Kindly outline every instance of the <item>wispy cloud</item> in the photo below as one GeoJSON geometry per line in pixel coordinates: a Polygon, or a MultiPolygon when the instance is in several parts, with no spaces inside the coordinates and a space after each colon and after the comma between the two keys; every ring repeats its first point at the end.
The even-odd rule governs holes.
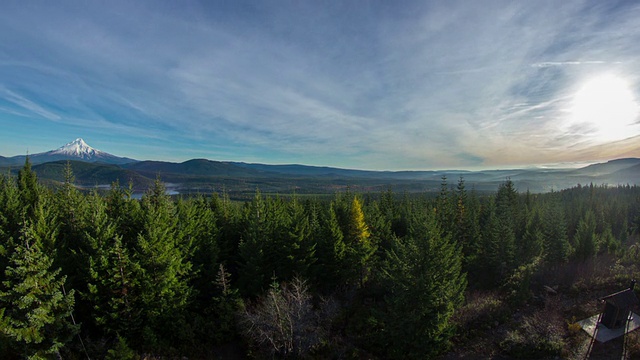
{"type": "MultiPolygon", "coordinates": [[[[0,94],[3,94],[2,99],[10,103],[14,104],[23,109],[31,112],[37,115],[45,118],[49,120],[55,121],[60,120],[61,117],[53,112],[46,109],[42,106],[12,91],[5,88],[0,87],[0,94]]],[[[10,112],[15,113],[14,110],[10,112]]]]}
{"type": "MultiPolygon", "coordinates": [[[[531,67],[542,68],[558,66],[584,65],[601,64],[605,64],[605,62],[603,61],[549,61],[545,62],[540,62],[532,64],[531,63],[531,67]]],[[[621,62],[617,62],[618,64],[621,62]]]]}
{"type": "MultiPolygon", "coordinates": [[[[567,109],[579,83],[599,72],[615,71],[640,90],[640,22],[640,8],[631,2],[612,5],[591,1],[498,2],[436,2],[412,1],[390,6],[381,2],[333,4],[310,2],[278,4],[221,4],[186,1],[178,5],[167,2],[112,2],[107,8],[96,4],[81,7],[45,3],[29,6],[3,5],[0,14],[0,98],[0,126],[9,126],[9,116],[33,116],[58,124],[45,130],[62,133],[75,126],[80,132],[99,128],[105,137],[123,136],[142,145],[123,156],[174,159],[203,156],[265,162],[291,162],[361,168],[396,169],[442,168],[559,162],[596,154],[587,129],[567,126],[567,109]]],[[[633,151],[621,146],[621,154],[633,151]]]]}

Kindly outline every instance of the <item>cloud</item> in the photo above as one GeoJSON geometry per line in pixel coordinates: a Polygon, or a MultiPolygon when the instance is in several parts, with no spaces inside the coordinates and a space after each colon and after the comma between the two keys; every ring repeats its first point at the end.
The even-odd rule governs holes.
{"type": "MultiPolygon", "coordinates": [[[[61,119],[60,116],[46,109],[42,106],[12,91],[5,88],[0,87],[0,91],[4,94],[3,99],[18,106],[23,109],[31,112],[37,115],[53,121],[57,121],[61,119]]],[[[14,110],[10,112],[15,113],[14,110]]]]}
{"type": "Polygon", "coordinates": [[[599,64],[605,64],[605,62],[603,61],[562,61],[556,62],[552,61],[548,61],[546,62],[542,62],[531,64],[532,67],[541,68],[551,67],[558,66],[584,65],[599,64]]]}
{"type": "Polygon", "coordinates": [[[96,4],[81,7],[44,5],[8,8],[0,17],[0,76],[4,84],[5,108],[88,130],[99,126],[108,137],[125,133],[158,146],[163,140],[185,150],[147,152],[155,156],[192,156],[199,153],[214,157],[250,159],[261,162],[292,162],[362,168],[401,169],[517,164],[534,161],[567,160],[591,146],[586,140],[589,131],[566,128],[566,109],[577,84],[594,73],[615,70],[638,84],[640,43],[639,8],[634,5],[608,6],[582,1],[521,3],[494,1],[480,3],[412,1],[393,7],[382,3],[352,4],[290,3],[277,6],[257,3],[241,6],[185,1],[179,6],[166,2],[115,2],[108,7],[96,4]]]}

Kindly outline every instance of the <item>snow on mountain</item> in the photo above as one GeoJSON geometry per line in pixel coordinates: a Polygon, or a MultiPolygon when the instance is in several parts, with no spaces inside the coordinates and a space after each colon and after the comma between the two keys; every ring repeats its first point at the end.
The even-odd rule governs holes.
{"type": "MultiPolygon", "coordinates": [[[[81,138],[78,138],[73,141],[57,149],[46,152],[29,155],[29,158],[32,164],[38,164],[55,161],[66,160],[75,160],[89,162],[97,162],[109,164],[124,164],[138,161],[128,158],[115,156],[105,152],[96,149],[90,146],[81,138]]],[[[9,165],[23,165],[26,156],[16,156],[6,159],[9,165]]]]}
{"type": "Polygon", "coordinates": [[[55,150],[45,153],[46,154],[51,156],[54,155],[62,155],[78,157],[78,158],[86,160],[91,160],[94,158],[103,156],[110,155],[99,150],[95,149],[90,146],[81,138],[77,138],[77,139],[55,150]]]}

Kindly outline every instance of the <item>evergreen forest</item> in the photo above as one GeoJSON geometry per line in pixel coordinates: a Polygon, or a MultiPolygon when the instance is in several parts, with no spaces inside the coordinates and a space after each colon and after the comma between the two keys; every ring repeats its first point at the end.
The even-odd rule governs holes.
{"type": "Polygon", "coordinates": [[[499,353],[514,357],[568,357],[583,334],[575,330],[574,322],[597,308],[575,306],[567,312],[556,312],[559,292],[574,300],[624,287],[640,274],[640,186],[612,186],[590,184],[538,195],[516,187],[508,178],[493,192],[477,192],[460,179],[443,178],[439,193],[396,193],[391,189],[378,193],[357,193],[348,190],[325,196],[287,194],[263,195],[258,188],[250,201],[233,200],[224,192],[207,196],[167,196],[161,177],[137,200],[126,184],[113,183],[110,190],[81,191],[75,187],[71,166],[66,167],[64,182],[54,187],[41,185],[28,160],[16,176],[0,174],[0,359],[310,358],[315,359],[425,359],[475,352],[487,358],[499,353]],[[487,339],[484,333],[502,331],[499,339],[487,339]],[[518,326],[502,327],[518,316],[518,326]]]}

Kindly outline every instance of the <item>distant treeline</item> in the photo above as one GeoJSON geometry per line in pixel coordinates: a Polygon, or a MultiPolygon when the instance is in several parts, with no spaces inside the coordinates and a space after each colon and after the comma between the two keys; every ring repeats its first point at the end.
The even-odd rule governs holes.
{"type": "Polygon", "coordinates": [[[133,199],[130,189],[115,182],[107,193],[83,193],[75,188],[71,167],[67,165],[64,184],[54,190],[40,185],[28,161],[16,177],[0,175],[0,355],[3,359],[52,357],[106,359],[137,358],[144,354],[204,358],[251,354],[255,357],[333,357],[430,358],[447,350],[456,331],[452,320],[468,289],[501,289],[514,304],[531,299],[530,277],[570,261],[586,261],[604,253],[622,256],[640,230],[640,188],[636,186],[612,187],[588,185],[546,194],[520,193],[508,178],[493,194],[479,194],[466,188],[462,177],[452,183],[444,177],[439,194],[397,194],[391,190],[374,194],[342,192],[330,198],[264,196],[257,190],[253,199],[243,202],[231,201],[225,193],[176,199],[167,196],[159,178],[140,200],[133,199]]]}

